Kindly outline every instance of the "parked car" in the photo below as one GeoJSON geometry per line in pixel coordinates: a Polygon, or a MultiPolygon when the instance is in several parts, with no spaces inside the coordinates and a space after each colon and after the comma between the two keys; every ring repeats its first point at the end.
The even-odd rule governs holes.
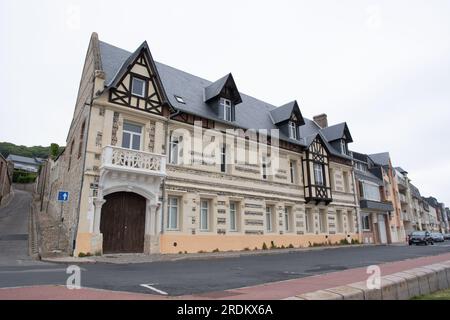
{"type": "Polygon", "coordinates": [[[433,239],[431,236],[430,232],[426,231],[413,231],[409,236],[408,242],[410,246],[411,245],[415,244],[417,245],[422,244],[426,245],[430,244],[433,245],[434,243],[433,239]]]}
{"type": "Polygon", "coordinates": [[[445,235],[444,233],[444,239],[446,240],[450,240],[450,233],[446,233],[445,235]]]}
{"type": "Polygon", "coordinates": [[[438,232],[433,232],[435,233],[431,233],[431,236],[434,242],[444,242],[444,236],[443,234],[438,232]]]}

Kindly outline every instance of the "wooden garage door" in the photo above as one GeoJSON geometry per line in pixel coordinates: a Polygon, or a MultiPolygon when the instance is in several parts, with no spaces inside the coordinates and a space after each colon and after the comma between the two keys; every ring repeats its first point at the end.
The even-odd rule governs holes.
{"type": "Polygon", "coordinates": [[[100,229],[103,236],[103,253],[142,253],[144,249],[145,215],[146,205],[146,199],[138,194],[127,192],[117,192],[103,197],[106,201],[102,207],[100,229]]]}

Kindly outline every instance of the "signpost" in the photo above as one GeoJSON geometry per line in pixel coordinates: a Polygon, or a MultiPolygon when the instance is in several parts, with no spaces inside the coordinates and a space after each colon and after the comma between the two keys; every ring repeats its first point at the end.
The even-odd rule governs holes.
{"type": "Polygon", "coordinates": [[[62,227],[63,217],[63,204],[69,200],[69,192],[60,190],[59,192],[58,190],[58,195],[57,199],[61,204],[60,216],[59,223],[59,229],[57,241],[57,249],[60,250],[60,236],[62,227]]]}

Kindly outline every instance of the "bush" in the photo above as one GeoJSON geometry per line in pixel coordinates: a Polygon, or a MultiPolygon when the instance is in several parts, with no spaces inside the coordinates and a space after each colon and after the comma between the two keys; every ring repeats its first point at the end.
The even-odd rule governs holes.
{"type": "Polygon", "coordinates": [[[221,251],[217,248],[212,251],[212,252],[216,253],[221,251]]]}
{"type": "Polygon", "coordinates": [[[88,257],[93,255],[89,252],[85,253],[84,252],[80,252],[78,255],[78,257],[88,257]]]}
{"type": "Polygon", "coordinates": [[[275,245],[274,241],[271,241],[271,249],[277,249],[276,245],[275,245]]]}
{"type": "Polygon", "coordinates": [[[256,246],[254,249],[255,251],[259,250],[256,246]]]}
{"type": "Polygon", "coordinates": [[[289,244],[288,248],[293,249],[294,248],[293,244],[289,244]]]}
{"type": "Polygon", "coordinates": [[[247,247],[243,249],[245,250],[243,251],[249,251],[251,250],[247,247]]]}
{"type": "Polygon", "coordinates": [[[268,248],[265,242],[264,242],[262,246],[262,250],[268,250],[268,248]]]}
{"type": "Polygon", "coordinates": [[[36,173],[29,172],[18,170],[14,170],[13,173],[13,182],[18,183],[30,183],[35,182],[37,176],[36,173]]]}

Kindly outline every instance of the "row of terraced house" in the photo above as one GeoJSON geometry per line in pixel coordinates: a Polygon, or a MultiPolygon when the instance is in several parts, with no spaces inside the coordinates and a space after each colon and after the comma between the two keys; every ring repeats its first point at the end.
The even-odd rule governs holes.
{"type": "Polygon", "coordinates": [[[67,252],[74,255],[128,252],[151,253],[167,253],[261,249],[266,246],[303,247],[327,244],[404,242],[407,233],[413,230],[448,230],[448,209],[432,198],[425,199],[410,182],[406,171],[393,165],[388,153],[366,154],[350,151],[353,140],[347,123],[329,125],[325,113],[306,119],[295,99],[279,107],[244,94],[239,90],[231,73],[215,81],[209,81],[155,61],[146,42],[131,52],[98,40],[97,34],[93,33],[86,56],[73,117],[64,152],[55,160],[47,160],[41,170],[37,188],[41,204],[40,208],[56,218],[61,217],[67,252]],[[56,200],[60,190],[69,191],[68,201],[62,204],[56,200]]]}

